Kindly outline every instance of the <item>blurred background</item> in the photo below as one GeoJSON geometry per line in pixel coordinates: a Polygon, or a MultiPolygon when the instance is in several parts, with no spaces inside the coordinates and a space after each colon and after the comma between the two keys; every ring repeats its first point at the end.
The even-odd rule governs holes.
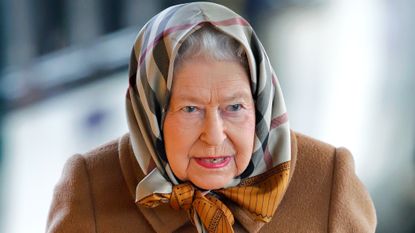
{"type": "MultiPolygon", "coordinates": [[[[338,146],[348,147],[354,155],[357,173],[373,197],[378,215],[378,232],[415,232],[415,45],[415,2],[410,0],[238,0],[216,1],[233,9],[251,22],[268,52],[283,89],[292,129],[338,146]]],[[[0,232],[11,233],[44,232],[49,207],[54,186],[59,179],[65,160],[74,153],[83,153],[128,131],[124,111],[124,97],[128,83],[127,78],[128,60],[135,35],[148,19],[164,8],[187,1],[149,0],[0,0],[0,232]]]]}

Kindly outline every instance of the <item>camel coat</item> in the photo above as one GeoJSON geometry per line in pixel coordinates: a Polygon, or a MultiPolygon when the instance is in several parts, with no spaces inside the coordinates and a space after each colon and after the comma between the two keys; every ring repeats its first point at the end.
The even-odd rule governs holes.
{"type": "MultiPolygon", "coordinates": [[[[151,209],[135,205],[135,188],[139,181],[144,177],[134,156],[129,141],[129,135],[127,134],[116,141],[111,142],[83,155],[75,155],[67,161],[60,180],[55,189],[47,223],[47,232],[77,232],[121,233],[156,232],[160,233],[171,232],[196,232],[196,228],[189,222],[184,211],[176,211],[170,208],[168,204],[151,209]]],[[[249,213],[228,202],[228,205],[234,214],[235,220],[234,228],[235,232],[259,232],[263,233],[274,232],[293,232],[297,233],[306,232],[374,232],[376,225],[376,216],[373,203],[367,191],[355,173],[353,159],[349,151],[343,148],[337,148],[300,134],[292,132],[291,137],[292,156],[289,186],[282,201],[270,223],[259,223],[252,220],[249,213]]]]}

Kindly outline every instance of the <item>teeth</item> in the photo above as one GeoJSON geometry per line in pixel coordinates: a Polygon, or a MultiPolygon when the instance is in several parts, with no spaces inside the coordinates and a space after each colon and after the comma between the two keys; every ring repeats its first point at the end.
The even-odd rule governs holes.
{"type": "Polygon", "coordinates": [[[224,161],[224,158],[214,158],[212,159],[208,159],[209,162],[215,164],[219,163],[224,161]]]}

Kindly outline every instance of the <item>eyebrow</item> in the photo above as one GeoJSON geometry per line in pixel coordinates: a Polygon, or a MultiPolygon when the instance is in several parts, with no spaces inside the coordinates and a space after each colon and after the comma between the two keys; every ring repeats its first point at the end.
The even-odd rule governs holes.
{"type": "Polygon", "coordinates": [[[225,95],[220,99],[226,102],[231,102],[236,100],[240,100],[241,99],[246,101],[253,100],[253,99],[252,95],[250,91],[249,92],[242,90],[237,90],[237,91],[229,95],[225,95]]]}
{"type": "MultiPolygon", "coordinates": [[[[227,102],[232,102],[238,100],[242,100],[248,102],[254,101],[253,100],[253,98],[251,92],[246,91],[242,90],[236,90],[238,91],[231,93],[233,94],[226,94],[220,97],[220,101],[227,102]]],[[[196,96],[192,95],[190,95],[186,92],[182,92],[177,95],[178,99],[192,102],[197,103],[204,102],[202,101],[201,100],[200,95],[196,96]]]]}

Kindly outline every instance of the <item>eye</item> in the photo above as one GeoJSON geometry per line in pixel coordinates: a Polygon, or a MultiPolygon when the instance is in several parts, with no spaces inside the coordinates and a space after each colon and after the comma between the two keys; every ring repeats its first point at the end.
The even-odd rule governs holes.
{"type": "Polygon", "coordinates": [[[242,104],[235,104],[227,106],[226,110],[229,111],[234,112],[238,111],[242,109],[242,104]]]}
{"type": "Polygon", "coordinates": [[[188,113],[196,112],[198,110],[197,107],[193,106],[186,106],[181,109],[181,110],[188,113]]]}

